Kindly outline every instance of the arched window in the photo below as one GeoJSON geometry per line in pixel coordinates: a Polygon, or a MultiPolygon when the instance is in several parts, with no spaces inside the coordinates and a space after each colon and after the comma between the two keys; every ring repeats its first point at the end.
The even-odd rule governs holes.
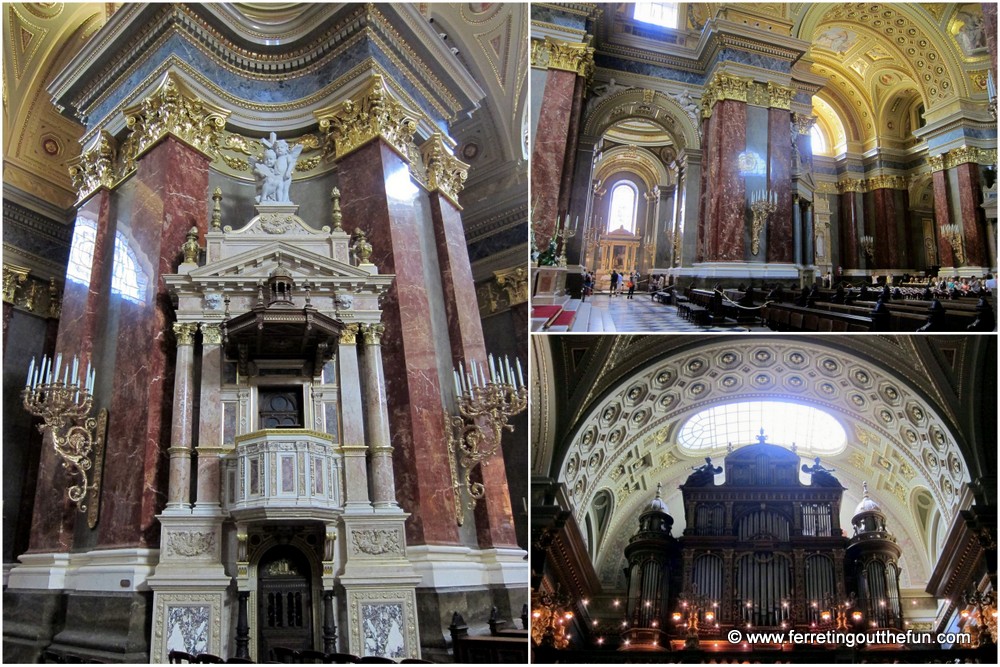
{"type": "Polygon", "coordinates": [[[643,3],[636,3],[633,17],[635,20],[653,24],[673,29],[678,29],[678,3],[674,2],[645,2],[643,3]]]}
{"type": "Polygon", "coordinates": [[[125,237],[121,232],[116,232],[114,251],[114,260],[111,289],[112,293],[119,294],[125,299],[137,303],[144,303],[146,299],[146,290],[149,280],[140,265],[137,256],[125,237]]]}
{"type": "Polygon", "coordinates": [[[818,124],[814,124],[810,130],[810,134],[812,142],[812,150],[813,154],[826,154],[828,151],[827,143],[824,135],[818,124]]]}
{"type": "Polygon", "coordinates": [[[847,437],[845,429],[835,417],[819,409],[797,403],[778,401],[742,401],[708,408],[697,413],[685,422],[679,431],[677,442],[685,450],[714,450],[726,448],[728,443],[738,444],[751,442],[760,428],[764,429],[769,441],[786,445],[796,443],[799,450],[804,450],[816,455],[833,455],[842,452],[846,447],[847,437]]]}
{"type": "Polygon", "coordinates": [[[96,221],[81,216],[76,222],[67,269],[66,279],[89,287],[95,247],[96,235],[96,221]]]}
{"type": "Polygon", "coordinates": [[[615,186],[612,191],[608,221],[608,231],[613,231],[623,228],[627,231],[634,234],[635,230],[637,192],[630,183],[622,182],[615,186]]]}

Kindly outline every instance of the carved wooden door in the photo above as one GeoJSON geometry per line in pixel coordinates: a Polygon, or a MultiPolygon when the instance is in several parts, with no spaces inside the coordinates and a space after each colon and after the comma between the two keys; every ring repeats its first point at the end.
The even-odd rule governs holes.
{"type": "Polygon", "coordinates": [[[258,613],[259,645],[258,662],[270,659],[270,650],[275,647],[286,647],[296,650],[313,649],[311,579],[307,561],[292,548],[280,548],[267,555],[258,568],[258,613]]]}

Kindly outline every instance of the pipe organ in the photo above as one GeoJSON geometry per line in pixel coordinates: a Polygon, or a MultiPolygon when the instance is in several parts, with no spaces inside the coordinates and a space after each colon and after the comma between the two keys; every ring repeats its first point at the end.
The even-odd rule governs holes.
{"type": "Polygon", "coordinates": [[[629,594],[622,650],[664,650],[696,647],[700,642],[724,640],[727,629],[798,629],[804,631],[903,627],[899,594],[899,547],[885,525],[885,517],[867,492],[853,519],[854,537],[847,537],[839,524],[843,486],[818,460],[807,466],[795,451],[768,443],[762,432],[755,443],[729,452],[722,467],[714,466],[709,458],[680,486],[687,525],[679,539],[669,535],[673,520],[659,494],[640,516],[640,529],[624,550],[629,564],[625,571],[629,594]],[[799,470],[807,475],[808,482],[803,482],[799,470]]]}

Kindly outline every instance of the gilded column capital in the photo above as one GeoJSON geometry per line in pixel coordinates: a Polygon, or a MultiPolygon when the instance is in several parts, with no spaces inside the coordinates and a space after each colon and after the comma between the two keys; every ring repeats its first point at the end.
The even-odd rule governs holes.
{"type": "Polygon", "coordinates": [[[927,162],[930,169],[933,172],[941,171],[945,169],[945,154],[940,154],[942,155],[931,156],[927,158],[927,162]]]}
{"type": "Polygon", "coordinates": [[[950,151],[944,155],[944,168],[950,169],[966,163],[973,163],[985,165],[994,165],[997,161],[997,149],[984,149],[973,146],[961,146],[950,151]]]}
{"type": "Polygon", "coordinates": [[[793,113],[793,123],[796,133],[803,135],[809,135],[817,120],[815,116],[804,114],[793,113]]]}
{"type": "Polygon", "coordinates": [[[191,91],[175,73],[168,72],[156,90],[140,102],[123,110],[129,135],[122,147],[122,172],[127,173],[135,168],[135,161],[165,137],[171,135],[213,160],[218,153],[222,131],[231,112],[202,100],[191,91]]]}
{"type": "Polygon", "coordinates": [[[794,89],[776,84],[772,82],[767,82],[767,88],[770,108],[776,108],[786,110],[790,110],[791,106],[791,100],[794,93],[794,89]]]}
{"type": "Polygon", "coordinates": [[[173,330],[176,337],[177,343],[178,346],[189,345],[194,345],[194,339],[198,326],[196,323],[187,323],[175,322],[173,325],[173,330]]]}
{"type": "Polygon", "coordinates": [[[382,336],[384,333],[384,325],[380,323],[373,324],[363,324],[359,325],[363,339],[364,345],[380,345],[382,336]]]}
{"type": "Polygon", "coordinates": [[[717,102],[725,100],[734,100],[746,103],[752,87],[753,81],[749,79],[720,72],[716,74],[706,88],[702,96],[703,117],[710,117],[714,106],[717,102]]]}
{"type": "Polygon", "coordinates": [[[543,40],[533,40],[531,46],[531,66],[536,68],[568,71],[584,77],[590,77],[594,69],[594,48],[579,42],[569,42],[549,37],[543,40]]]}
{"type": "Polygon", "coordinates": [[[117,180],[115,169],[117,146],[114,138],[106,130],[101,130],[92,142],[89,147],[85,147],[80,156],[68,161],[68,167],[73,186],[78,194],[78,201],[81,201],[100,188],[111,188],[117,180]]]}
{"type": "Polygon", "coordinates": [[[845,179],[837,182],[837,189],[841,194],[849,192],[866,192],[865,183],[864,179],[845,179]]]}
{"type": "Polygon", "coordinates": [[[907,180],[905,176],[881,174],[868,179],[868,190],[885,189],[894,189],[903,190],[907,189],[907,180]]]}
{"type": "Polygon", "coordinates": [[[18,288],[28,280],[29,269],[4,264],[2,274],[3,302],[11,304],[15,303],[18,288]]]}
{"type": "Polygon", "coordinates": [[[200,323],[199,327],[202,333],[202,337],[203,345],[221,345],[222,339],[221,325],[217,324],[200,323]]]}
{"type": "Polygon", "coordinates": [[[339,341],[340,345],[356,345],[356,339],[360,326],[357,322],[352,324],[348,324],[342,329],[340,339],[339,341]]]}
{"type": "Polygon", "coordinates": [[[324,154],[339,159],[351,153],[377,138],[381,138],[408,162],[412,162],[413,138],[417,128],[417,123],[390,91],[381,75],[373,75],[363,89],[350,98],[329,108],[314,112],[319,124],[319,128],[324,137],[324,154]]]}
{"type": "Polygon", "coordinates": [[[469,165],[456,158],[447,148],[442,133],[434,133],[420,148],[426,170],[429,191],[438,191],[450,200],[457,208],[461,209],[457,197],[464,187],[464,183],[467,178],[469,165]]]}

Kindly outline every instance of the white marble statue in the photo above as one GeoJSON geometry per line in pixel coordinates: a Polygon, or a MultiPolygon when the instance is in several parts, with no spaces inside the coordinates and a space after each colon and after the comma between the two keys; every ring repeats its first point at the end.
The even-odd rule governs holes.
{"type": "Polygon", "coordinates": [[[291,148],[285,139],[278,139],[273,131],[269,137],[261,140],[266,148],[263,162],[259,162],[254,158],[250,157],[250,163],[255,176],[257,188],[256,202],[260,204],[267,203],[291,203],[289,188],[297,160],[302,151],[302,145],[297,145],[291,148]]]}

